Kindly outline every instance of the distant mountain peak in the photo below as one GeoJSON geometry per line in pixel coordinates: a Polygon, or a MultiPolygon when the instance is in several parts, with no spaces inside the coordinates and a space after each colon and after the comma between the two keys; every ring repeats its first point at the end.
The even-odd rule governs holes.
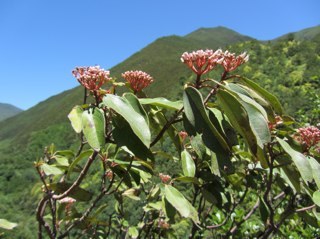
{"type": "Polygon", "coordinates": [[[17,107],[10,104],[4,103],[0,103],[0,121],[2,121],[13,116],[14,116],[23,111],[23,110],[17,107]]]}
{"type": "Polygon", "coordinates": [[[221,26],[216,26],[218,27],[206,28],[200,28],[186,35],[185,38],[206,44],[210,47],[212,48],[216,47],[223,47],[227,45],[232,44],[239,42],[252,40],[255,39],[248,36],[243,35],[235,31],[225,27],[221,26]]]}

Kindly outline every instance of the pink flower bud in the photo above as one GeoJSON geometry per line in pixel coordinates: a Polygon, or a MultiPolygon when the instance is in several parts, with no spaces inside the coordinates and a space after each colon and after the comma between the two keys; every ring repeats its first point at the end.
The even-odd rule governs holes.
{"type": "Polygon", "coordinates": [[[135,93],[140,91],[151,84],[153,82],[153,78],[148,74],[142,71],[126,71],[126,72],[122,74],[122,77],[129,82],[131,87],[134,91],[135,93]]]}

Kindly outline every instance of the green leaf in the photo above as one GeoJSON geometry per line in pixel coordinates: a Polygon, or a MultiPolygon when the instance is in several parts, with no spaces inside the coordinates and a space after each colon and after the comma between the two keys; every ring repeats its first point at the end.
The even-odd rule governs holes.
{"type": "Polygon", "coordinates": [[[11,230],[18,225],[17,223],[9,222],[8,220],[4,219],[0,219],[0,228],[6,229],[7,230],[11,230]]]}
{"type": "Polygon", "coordinates": [[[138,99],[134,94],[130,93],[125,93],[123,96],[123,98],[127,100],[130,104],[133,109],[139,114],[144,117],[144,118],[148,125],[149,125],[149,120],[148,116],[146,112],[140,103],[138,99]]]}
{"type": "Polygon", "coordinates": [[[107,94],[103,99],[103,103],[108,107],[109,107],[115,111],[119,114],[127,121],[135,135],[139,138],[144,145],[148,148],[150,147],[151,135],[148,123],[145,118],[145,115],[137,112],[137,105],[140,105],[137,98],[133,105],[133,96],[126,95],[125,98],[120,97],[115,95],[107,94]],[[130,100],[126,99],[130,98],[130,100]]]}
{"type": "Polygon", "coordinates": [[[138,238],[139,234],[139,232],[137,228],[135,227],[131,227],[133,226],[129,227],[128,232],[129,239],[130,238],[134,239],[138,238]]]}
{"type": "Polygon", "coordinates": [[[195,175],[196,167],[194,161],[191,156],[188,152],[189,151],[183,150],[181,154],[181,158],[183,174],[186,176],[190,177],[194,177],[195,175]]]}
{"type": "Polygon", "coordinates": [[[132,154],[139,158],[143,160],[152,159],[150,160],[154,159],[154,157],[152,153],[140,139],[133,131],[129,124],[122,116],[118,115],[114,115],[112,120],[115,128],[114,127],[113,135],[114,139],[119,147],[126,147],[131,153],[132,154]]]}
{"type": "Polygon", "coordinates": [[[307,160],[308,160],[312,169],[312,174],[315,181],[317,185],[318,189],[320,189],[320,165],[318,161],[314,158],[309,156],[307,156],[307,160]]]}
{"type": "Polygon", "coordinates": [[[196,184],[198,184],[199,186],[200,183],[198,179],[194,177],[182,176],[183,177],[178,177],[173,179],[174,181],[178,181],[190,183],[190,182],[196,184]]]}
{"type": "Polygon", "coordinates": [[[69,166],[69,163],[68,158],[67,158],[63,156],[57,155],[54,157],[56,160],[58,165],[65,166],[69,166]]]}
{"type": "Polygon", "coordinates": [[[301,153],[292,149],[288,143],[283,140],[279,138],[277,138],[277,140],[283,149],[291,158],[291,159],[299,171],[302,178],[306,183],[311,182],[313,178],[311,165],[310,164],[305,156],[301,153]]]}
{"type": "MultiPolygon", "coordinates": [[[[201,134],[203,133],[205,139],[211,139],[210,143],[206,140],[204,140],[205,145],[206,144],[219,144],[224,151],[228,152],[230,149],[225,139],[219,132],[212,123],[209,118],[208,112],[205,108],[201,94],[198,90],[192,87],[187,87],[184,92],[183,99],[185,114],[186,118],[190,124],[194,127],[197,133],[201,134]]],[[[209,145],[206,146],[210,148],[209,145]]]]}
{"type": "Polygon", "coordinates": [[[200,222],[198,216],[198,214],[196,210],[186,198],[175,188],[170,185],[165,185],[164,187],[165,193],[165,197],[170,204],[179,212],[182,217],[193,219],[194,223],[199,224],[200,222]]]}
{"type": "Polygon", "coordinates": [[[69,178],[71,173],[72,173],[74,168],[82,159],[90,157],[93,152],[93,150],[91,149],[89,150],[87,150],[80,153],[80,155],[73,160],[68,169],[67,177],[69,178]]]}
{"type": "Polygon", "coordinates": [[[166,98],[160,97],[158,98],[149,99],[151,98],[145,98],[139,99],[140,103],[143,104],[158,106],[162,108],[165,108],[175,110],[179,110],[181,109],[183,105],[181,101],[175,101],[175,102],[167,100],[166,98]]]}
{"type": "MultiPolygon", "coordinates": [[[[79,187],[75,187],[70,193],[69,196],[77,200],[78,201],[90,201],[92,197],[92,193],[91,193],[88,191],[79,187]]],[[[70,188],[72,184],[70,183],[61,182],[59,183],[53,183],[48,185],[48,188],[51,190],[55,191],[56,194],[60,194],[64,192],[70,188]]]]}
{"type": "Polygon", "coordinates": [[[64,172],[55,166],[53,165],[49,165],[45,163],[41,165],[41,168],[47,176],[52,175],[60,175],[64,173],[64,172]]]}
{"type": "Polygon", "coordinates": [[[100,148],[104,146],[105,142],[105,121],[103,112],[100,109],[96,108],[92,109],[91,107],[91,109],[84,111],[82,115],[82,119],[83,131],[84,135],[87,140],[89,145],[95,150],[100,150],[100,148]]]}
{"type": "Polygon", "coordinates": [[[71,124],[76,133],[80,133],[82,130],[82,115],[83,111],[82,107],[78,106],[75,106],[68,115],[68,117],[71,122],[71,124]]]}
{"type": "Polygon", "coordinates": [[[268,208],[263,199],[263,198],[260,197],[259,211],[260,211],[261,220],[265,223],[267,222],[269,216],[269,212],[268,208]]]}
{"type": "Polygon", "coordinates": [[[137,190],[133,188],[129,188],[131,189],[128,189],[122,193],[122,196],[125,196],[130,198],[134,200],[140,200],[140,199],[137,195],[136,197],[137,190]]]}
{"type": "Polygon", "coordinates": [[[246,78],[242,77],[239,79],[239,83],[245,85],[256,92],[257,93],[272,105],[273,108],[276,113],[281,116],[283,114],[283,110],[281,104],[277,98],[268,91],[264,89],[254,82],[246,78]]]}
{"type": "Polygon", "coordinates": [[[313,194],[312,198],[314,203],[318,206],[320,207],[320,191],[315,191],[313,194]]]}
{"type": "Polygon", "coordinates": [[[270,131],[268,126],[267,115],[264,109],[258,104],[255,101],[248,97],[240,94],[239,96],[241,100],[241,103],[247,111],[251,128],[256,137],[257,141],[257,143],[262,149],[264,144],[270,142],[271,140],[271,136],[270,131]]]}

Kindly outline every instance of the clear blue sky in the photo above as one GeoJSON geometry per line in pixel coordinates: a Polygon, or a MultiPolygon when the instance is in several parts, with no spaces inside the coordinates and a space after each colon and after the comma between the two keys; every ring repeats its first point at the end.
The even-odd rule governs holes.
{"type": "Polygon", "coordinates": [[[109,69],[160,37],[174,34],[183,36],[201,27],[225,26],[242,34],[250,36],[260,40],[267,40],[275,38],[284,34],[315,26],[320,24],[320,0],[237,0],[221,1],[207,0],[203,1],[187,0],[163,0],[159,1],[145,0],[50,0],[0,0],[0,79],[1,87],[0,102],[12,104],[23,109],[29,108],[51,96],[76,86],[77,82],[70,73],[75,66],[99,65],[105,69],[109,69]]]}

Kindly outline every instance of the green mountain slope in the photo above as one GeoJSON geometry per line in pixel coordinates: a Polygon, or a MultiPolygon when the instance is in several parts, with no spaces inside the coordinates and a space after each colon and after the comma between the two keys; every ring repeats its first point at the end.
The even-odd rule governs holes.
{"type": "MultiPolygon", "coordinates": [[[[161,95],[173,99],[177,98],[177,92],[181,91],[184,84],[193,75],[180,60],[181,54],[186,51],[210,48],[215,49],[220,47],[236,53],[247,51],[250,55],[250,61],[239,70],[243,75],[254,80],[271,92],[276,94],[285,105],[287,112],[307,121],[319,121],[319,110],[315,111],[315,104],[320,104],[319,100],[320,68],[320,38],[319,27],[308,29],[294,34],[298,37],[291,39],[287,37],[279,38],[275,41],[261,42],[223,27],[215,28],[202,28],[184,36],[170,36],[160,38],[144,48],[110,70],[112,76],[121,79],[121,73],[128,70],[144,70],[154,77],[155,81],[147,90],[147,94],[153,97],[161,95]],[[302,117],[308,115],[307,119],[302,117]]],[[[36,173],[32,166],[32,162],[42,154],[44,147],[53,143],[60,149],[76,146],[77,138],[73,132],[67,119],[67,115],[73,106],[82,103],[83,92],[81,86],[51,97],[28,110],[0,123],[0,193],[0,216],[9,220],[20,222],[20,228],[18,234],[23,238],[33,238],[34,216],[30,219],[30,208],[35,208],[34,200],[30,196],[31,189],[36,179],[36,173]]]]}
{"type": "Polygon", "coordinates": [[[23,111],[23,110],[16,107],[12,105],[3,103],[0,103],[0,121],[2,121],[6,119],[16,115],[23,111]]]}

